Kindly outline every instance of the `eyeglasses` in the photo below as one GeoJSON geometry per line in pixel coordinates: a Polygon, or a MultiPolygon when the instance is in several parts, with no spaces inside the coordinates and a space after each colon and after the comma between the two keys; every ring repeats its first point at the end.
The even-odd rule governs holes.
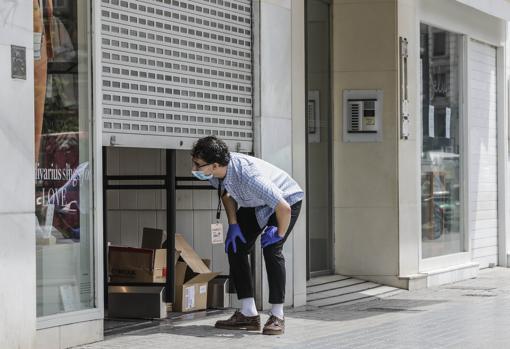
{"type": "Polygon", "coordinates": [[[197,161],[192,161],[192,166],[195,168],[199,169],[206,166],[211,165],[210,163],[203,164],[201,165],[196,162],[197,161]]]}

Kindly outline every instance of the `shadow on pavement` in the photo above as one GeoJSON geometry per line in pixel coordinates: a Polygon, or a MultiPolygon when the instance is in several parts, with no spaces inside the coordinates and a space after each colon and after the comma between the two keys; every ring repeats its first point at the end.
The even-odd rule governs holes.
{"type": "Polygon", "coordinates": [[[300,319],[318,320],[325,321],[348,321],[376,316],[389,313],[401,313],[406,314],[419,313],[428,311],[427,307],[429,307],[447,302],[447,300],[434,300],[404,299],[393,298],[391,299],[381,299],[354,304],[328,308],[321,308],[310,306],[300,307],[286,312],[286,316],[289,320],[293,318],[300,319]]]}
{"type": "Polygon", "coordinates": [[[178,326],[161,326],[144,330],[143,333],[137,333],[136,336],[143,336],[155,334],[168,334],[186,336],[190,336],[200,338],[205,338],[209,337],[231,339],[238,339],[249,336],[257,335],[261,335],[262,332],[238,330],[230,330],[218,329],[211,325],[203,325],[183,324],[178,326]]]}

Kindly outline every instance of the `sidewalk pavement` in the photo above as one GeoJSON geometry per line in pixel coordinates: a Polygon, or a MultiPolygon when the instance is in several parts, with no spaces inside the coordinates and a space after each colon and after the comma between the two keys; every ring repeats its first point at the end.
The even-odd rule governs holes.
{"type": "MultiPolygon", "coordinates": [[[[214,316],[194,321],[177,323],[162,323],[158,326],[109,338],[102,342],[80,347],[84,349],[174,348],[183,349],[189,348],[220,349],[235,348],[271,348],[308,349],[333,348],[428,348],[489,348],[493,349],[510,348],[510,269],[496,268],[481,270],[478,278],[433,288],[409,292],[403,292],[388,298],[347,305],[329,309],[319,309],[310,306],[286,310],[286,333],[281,336],[267,336],[252,332],[221,330],[213,328],[215,320],[226,316],[214,316]]],[[[268,317],[265,313],[262,318],[263,324],[268,317]]]]}

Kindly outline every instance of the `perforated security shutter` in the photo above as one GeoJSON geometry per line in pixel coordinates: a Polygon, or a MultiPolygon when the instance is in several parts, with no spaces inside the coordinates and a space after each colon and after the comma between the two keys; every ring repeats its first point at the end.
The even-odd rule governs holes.
{"type": "Polygon", "coordinates": [[[101,0],[102,44],[103,145],[115,144],[122,146],[189,149],[196,139],[209,135],[218,135],[238,150],[251,152],[253,136],[252,101],[252,63],[251,0],[224,1],[220,0],[173,1],[168,0],[101,0]]]}

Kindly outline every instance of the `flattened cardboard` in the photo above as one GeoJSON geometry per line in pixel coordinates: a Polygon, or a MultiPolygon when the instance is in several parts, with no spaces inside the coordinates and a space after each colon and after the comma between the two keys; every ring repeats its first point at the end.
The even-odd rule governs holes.
{"type": "Polygon", "coordinates": [[[182,258],[195,273],[210,273],[211,271],[205,264],[202,260],[189,244],[187,243],[182,235],[176,233],[175,238],[175,249],[180,252],[180,255],[182,258]]]}
{"type": "Polygon", "coordinates": [[[187,281],[186,284],[193,284],[202,283],[206,283],[215,278],[220,273],[215,273],[211,272],[209,273],[203,274],[199,274],[187,281]]]}

